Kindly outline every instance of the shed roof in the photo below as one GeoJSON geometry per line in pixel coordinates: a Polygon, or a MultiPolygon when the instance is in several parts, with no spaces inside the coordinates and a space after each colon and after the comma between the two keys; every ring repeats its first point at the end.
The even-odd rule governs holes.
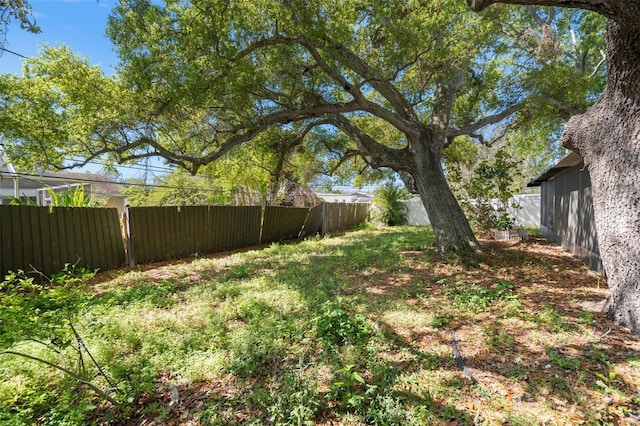
{"type": "Polygon", "coordinates": [[[571,152],[553,166],[548,169],[540,175],[530,181],[527,185],[529,187],[534,187],[541,186],[542,183],[552,178],[564,170],[578,165],[582,163],[583,159],[579,155],[574,152],[571,152]]]}

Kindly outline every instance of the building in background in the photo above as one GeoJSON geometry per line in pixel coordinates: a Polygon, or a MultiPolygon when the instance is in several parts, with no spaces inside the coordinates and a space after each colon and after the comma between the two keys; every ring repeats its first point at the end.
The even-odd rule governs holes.
{"type": "Polygon", "coordinates": [[[62,171],[58,172],[44,172],[35,174],[25,173],[16,170],[14,166],[5,160],[4,149],[0,144],[0,204],[10,204],[15,197],[24,203],[30,203],[41,206],[51,205],[52,200],[47,187],[57,193],[61,193],[82,186],[86,194],[96,197],[100,203],[100,207],[112,207],[117,208],[120,215],[124,210],[126,205],[126,196],[122,194],[123,186],[109,178],[99,174],[62,171]]]}
{"type": "Polygon", "coordinates": [[[373,199],[373,195],[369,193],[358,191],[354,192],[348,193],[332,193],[316,192],[316,195],[320,198],[325,202],[330,203],[372,203],[373,199]]]}

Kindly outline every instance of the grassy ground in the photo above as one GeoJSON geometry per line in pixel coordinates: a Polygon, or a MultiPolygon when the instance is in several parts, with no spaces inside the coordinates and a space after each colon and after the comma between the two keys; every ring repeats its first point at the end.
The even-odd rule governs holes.
{"type": "MultiPolygon", "coordinates": [[[[452,425],[475,424],[640,424],[640,340],[608,320],[600,312],[607,293],[605,280],[539,237],[527,242],[486,242],[483,255],[443,259],[435,252],[432,235],[422,227],[367,229],[343,235],[231,254],[99,275],[91,285],[92,294],[79,320],[79,329],[93,354],[119,388],[117,405],[105,402],[84,386],[41,365],[6,355],[0,357],[0,424],[127,424],[136,425],[311,424],[452,425]],[[460,369],[453,354],[452,338],[478,386],[460,369]]],[[[71,364],[70,354],[48,354],[36,345],[24,349],[71,364]]]]}

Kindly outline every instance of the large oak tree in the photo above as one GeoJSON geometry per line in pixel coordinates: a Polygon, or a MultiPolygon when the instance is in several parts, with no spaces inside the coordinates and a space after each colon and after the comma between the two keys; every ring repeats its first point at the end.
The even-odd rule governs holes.
{"type": "Polygon", "coordinates": [[[465,217],[448,186],[442,166],[442,149],[463,135],[481,141],[506,128],[537,88],[531,81],[539,77],[544,62],[522,42],[522,34],[503,28],[502,23],[517,20],[521,29],[531,15],[504,8],[477,15],[460,2],[289,0],[275,1],[175,1],[123,0],[110,18],[109,33],[122,60],[116,76],[108,79],[65,50],[47,50],[40,59],[30,62],[21,82],[2,82],[11,88],[6,96],[5,133],[18,142],[13,148],[14,155],[25,158],[32,152],[41,152],[45,163],[60,164],[69,153],[89,159],[106,156],[120,162],[158,155],[195,173],[201,166],[224,158],[277,126],[295,135],[306,135],[307,148],[323,154],[326,161],[340,164],[352,157],[374,168],[389,168],[400,172],[419,194],[429,215],[440,251],[477,250],[478,244],[465,217]]]}
{"type": "Polygon", "coordinates": [[[576,152],[583,158],[591,176],[596,228],[600,251],[607,274],[611,294],[608,305],[608,310],[611,317],[640,334],[640,1],[636,0],[468,0],[468,4],[476,11],[481,11],[493,3],[504,3],[524,5],[541,5],[588,9],[606,17],[608,81],[604,93],[585,113],[572,117],[566,125],[561,140],[564,146],[576,152]]]}

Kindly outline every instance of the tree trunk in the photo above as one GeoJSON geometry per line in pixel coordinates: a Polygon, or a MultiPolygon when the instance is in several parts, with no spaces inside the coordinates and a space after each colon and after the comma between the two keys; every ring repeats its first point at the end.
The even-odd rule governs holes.
{"type": "Polygon", "coordinates": [[[584,159],[591,177],[596,227],[600,252],[607,275],[610,292],[608,311],[610,317],[640,334],[640,28],[633,26],[622,27],[610,20],[607,25],[609,79],[607,88],[601,98],[585,114],[573,117],[566,126],[562,141],[565,146],[578,152],[584,159]]]}
{"type": "Polygon", "coordinates": [[[332,118],[332,123],[350,137],[358,145],[373,168],[388,167],[399,173],[408,189],[412,192],[417,191],[427,212],[435,235],[437,247],[441,253],[457,252],[480,251],[480,247],[462,210],[450,189],[443,172],[441,160],[442,145],[447,135],[437,135],[435,130],[417,123],[412,131],[405,134],[409,145],[403,149],[390,148],[376,141],[344,117],[337,115],[332,118]],[[407,174],[414,180],[408,183],[407,174]]]}
{"type": "Polygon", "coordinates": [[[482,10],[493,3],[501,3],[571,7],[592,10],[607,17],[607,53],[608,75],[607,88],[602,96],[585,114],[573,117],[566,125],[562,138],[563,145],[578,152],[584,159],[591,177],[596,227],[600,252],[607,275],[610,292],[608,311],[610,317],[640,335],[640,0],[467,0],[468,5],[476,11],[482,10]]]}
{"type": "MultiPolygon", "coordinates": [[[[480,247],[465,215],[450,188],[443,172],[441,160],[441,151],[437,143],[427,140],[412,146],[423,148],[414,150],[414,167],[411,173],[415,181],[415,185],[428,216],[435,235],[437,247],[441,253],[480,251],[480,247]]],[[[422,136],[428,138],[429,134],[422,136]]]]}
{"type": "MultiPolygon", "coordinates": [[[[599,247],[604,267],[608,277],[608,284],[611,292],[608,303],[608,313],[611,318],[640,334],[640,166],[640,151],[637,147],[634,151],[622,152],[609,149],[599,154],[585,151],[587,166],[591,175],[595,217],[599,247]]],[[[611,132],[602,140],[603,144],[616,145],[630,134],[619,128],[611,128],[611,132]]],[[[640,143],[640,134],[636,128],[636,144],[640,143]]],[[[636,109],[636,122],[640,110],[636,109]]]]}

